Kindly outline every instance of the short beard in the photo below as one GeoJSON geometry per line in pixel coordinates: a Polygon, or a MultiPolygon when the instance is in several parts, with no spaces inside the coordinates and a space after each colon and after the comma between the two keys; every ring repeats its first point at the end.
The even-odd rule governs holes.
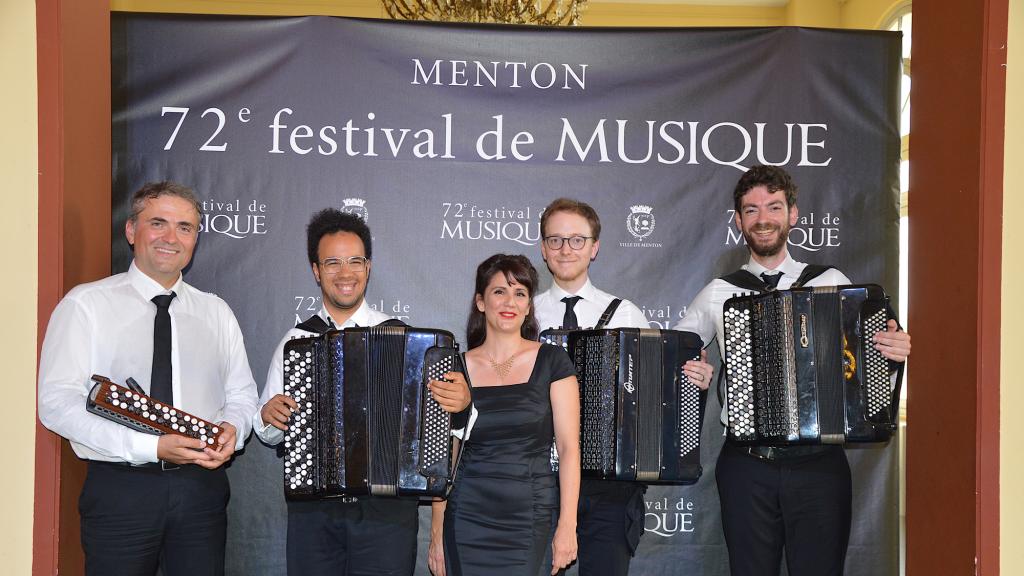
{"type": "MultiPolygon", "coordinates": [[[[788,224],[780,228],[777,240],[772,244],[765,246],[758,244],[753,236],[744,231],[743,235],[749,249],[756,255],[763,258],[771,257],[777,255],[785,248],[790,230],[788,224]]],[[[755,228],[750,232],[756,232],[761,229],[755,228]]]]}

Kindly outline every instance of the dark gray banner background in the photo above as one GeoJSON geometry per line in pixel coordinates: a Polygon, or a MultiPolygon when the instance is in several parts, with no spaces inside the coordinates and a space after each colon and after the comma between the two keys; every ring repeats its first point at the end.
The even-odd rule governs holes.
{"type": "MultiPolygon", "coordinates": [[[[446,328],[462,339],[476,264],[494,252],[526,253],[550,283],[539,252],[539,211],[555,196],[572,196],[593,204],[602,218],[601,252],[590,272],[597,286],[633,301],[664,328],[674,323],[703,284],[745,262],[746,252],[731,225],[731,189],[745,168],[763,161],[785,165],[799,184],[801,221],[791,235],[791,251],[797,260],[837,265],[857,282],[878,282],[895,296],[898,279],[898,34],[804,29],[551,29],[428,25],[330,18],[264,19],[114,14],[113,21],[113,269],[126,270],[131,257],[122,232],[129,194],[146,181],[169,179],[192,185],[206,202],[203,232],[186,280],[227,300],[239,319],[256,382],[262,387],[271,352],[285,331],[321,306],[305,254],[304,227],[312,212],[331,205],[362,213],[373,231],[373,269],[367,297],[372,306],[415,325],[446,328]]],[[[728,574],[714,482],[714,461],[722,441],[718,402],[711,394],[704,430],[704,476],[696,486],[649,489],[647,528],[631,574],[728,574]]],[[[228,574],[284,574],[285,509],[280,456],[254,438],[230,467],[228,574]]],[[[846,573],[861,576],[898,573],[897,449],[893,444],[849,450],[855,478],[854,523],[846,573]]],[[[418,571],[424,575],[430,509],[423,506],[418,571]]]]}

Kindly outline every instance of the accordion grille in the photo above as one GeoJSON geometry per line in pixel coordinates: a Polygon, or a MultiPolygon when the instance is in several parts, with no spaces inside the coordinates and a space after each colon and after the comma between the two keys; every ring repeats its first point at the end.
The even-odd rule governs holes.
{"type": "Polygon", "coordinates": [[[889,374],[889,361],[872,345],[874,334],[886,330],[887,317],[885,309],[881,309],[863,320],[863,335],[865,363],[867,412],[868,419],[873,421],[888,420],[888,413],[891,402],[892,386],[889,374]]]}
{"type": "Polygon", "coordinates": [[[616,388],[619,359],[619,341],[613,334],[581,340],[583,346],[577,345],[575,349],[575,363],[581,382],[582,393],[581,468],[589,470],[614,471],[616,404],[616,388]]]}
{"type": "Polygon", "coordinates": [[[745,302],[725,309],[724,316],[724,336],[726,340],[726,359],[727,383],[726,398],[728,409],[728,425],[734,435],[740,439],[751,439],[755,436],[754,415],[754,391],[753,347],[751,336],[751,307],[745,302]]]}
{"type": "Polygon", "coordinates": [[[763,320],[759,325],[763,328],[753,333],[755,363],[754,379],[762,385],[756,389],[755,395],[757,428],[762,435],[771,437],[784,438],[799,434],[799,426],[792,340],[792,303],[790,297],[777,296],[762,299],[754,304],[755,314],[763,320]]]}
{"type": "Polygon", "coordinates": [[[369,434],[369,449],[371,495],[395,495],[397,491],[399,464],[398,448],[400,435],[403,374],[404,361],[395,362],[396,358],[404,359],[404,331],[401,327],[384,326],[371,329],[371,367],[367,395],[369,434]]]}
{"type": "Polygon", "coordinates": [[[662,352],[660,331],[652,330],[641,330],[639,338],[639,381],[638,390],[639,408],[638,413],[637,480],[657,481],[661,474],[661,452],[663,424],[662,381],[661,375],[662,363],[662,352]]]}

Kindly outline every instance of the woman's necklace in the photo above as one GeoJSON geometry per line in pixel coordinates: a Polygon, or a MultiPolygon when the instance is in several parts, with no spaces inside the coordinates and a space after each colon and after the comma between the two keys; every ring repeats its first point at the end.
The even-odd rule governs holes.
{"type": "Polygon", "coordinates": [[[505,360],[501,362],[497,362],[490,354],[485,351],[485,353],[492,368],[498,376],[500,382],[504,383],[505,379],[511,370],[513,364],[517,356],[520,354],[521,350],[514,353],[505,360]]]}

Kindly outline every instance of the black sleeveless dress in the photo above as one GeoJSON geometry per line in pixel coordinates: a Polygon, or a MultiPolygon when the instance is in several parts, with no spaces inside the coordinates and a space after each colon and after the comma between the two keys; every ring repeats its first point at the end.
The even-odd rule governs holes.
{"type": "Polygon", "coordinates": [[[556,473],[551,470],[550,451],[553,435],[553,420],[549,394],[551,383],[576,373],[565,350],[542,343],[528,383],[472,388],[472,398],[478,417],[464,451],[457,479],[448,501],[444,522],[444,545],[447,575],[452,576],[525,576],[549,573],[550,567],[542,565],[550,544],[559,501],[556,473]]]}

